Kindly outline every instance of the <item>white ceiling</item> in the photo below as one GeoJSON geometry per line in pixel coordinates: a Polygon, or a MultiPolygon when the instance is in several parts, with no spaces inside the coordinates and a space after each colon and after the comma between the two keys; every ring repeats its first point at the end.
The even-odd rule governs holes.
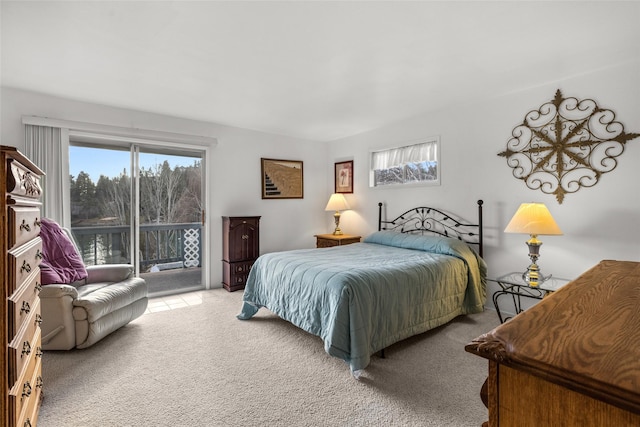
{"type": "Polygon", "coordinates": [[[17,2],[1,1],[2,85],[107,105],[152,112],[322,141],[337,139],[450,106],[475,101],[555,81],[570,76],[640,58],[640,3],[605,1],[546,2],[496,1],[281,2],[161,1],[148,2],[72,1],[17,2]]]}

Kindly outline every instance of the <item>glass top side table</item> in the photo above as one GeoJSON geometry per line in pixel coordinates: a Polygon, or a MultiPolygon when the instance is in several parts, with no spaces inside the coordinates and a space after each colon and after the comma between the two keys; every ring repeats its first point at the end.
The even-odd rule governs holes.
{"type": "Polygon", "coordinates": [[[547,295],[558,290],[571,281],[571,280],[551,276],[536,286],[533,286],[522,277],[522,272],[511,272],[494,279],[487,279],[490,281],[497,282],[501,289],[495,292],[492,297],[493,303],[501,323],[503,323],[512,317],[503,317],[499,305],[499,300],[502,296],[511,295],[515,310],[515,314],[518,314],[524,310],[522,307],[522,297],[541,300],[547,295]]]}

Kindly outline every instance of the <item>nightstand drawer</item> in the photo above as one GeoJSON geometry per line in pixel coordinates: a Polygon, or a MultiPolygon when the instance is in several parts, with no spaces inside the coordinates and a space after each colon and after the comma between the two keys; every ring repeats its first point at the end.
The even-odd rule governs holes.
{"type": "Polygon", "coordinates": [[[316,239],[316,248],[323,248],[337,246],[341,246],[360,242],[362,236],[342,235],[325,234],[323,235],[315,235],[316,239]]]}

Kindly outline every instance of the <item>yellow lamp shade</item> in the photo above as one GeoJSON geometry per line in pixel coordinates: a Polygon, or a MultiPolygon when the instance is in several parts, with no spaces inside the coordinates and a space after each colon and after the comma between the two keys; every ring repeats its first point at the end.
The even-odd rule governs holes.
{"type": "Polygon", "coordinates": [[[350,209],[350,208],[344,196],[341,194],[334,193],[336,194],[332,194],[326,206],[325,211],[341,211],[350,209]]]}
{"type": "Polygon", "coordinates": [[[522,203],[503,232],[512,233],[518,233],[534,235],[561,235],[563,234],[553,218],[547,207],[542,203],[522,203]]]}

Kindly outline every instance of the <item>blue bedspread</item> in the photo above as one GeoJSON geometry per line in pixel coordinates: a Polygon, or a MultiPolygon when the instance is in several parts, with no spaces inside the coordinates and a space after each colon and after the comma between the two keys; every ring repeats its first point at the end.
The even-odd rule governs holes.
{"type": "Polygon", "coordinates": [[[257,259],[249,275],[244,292],[242,312],[237,317],[243,320],[251,318],[262,306],[304,330],[322,338],[327,353],[348,362],[352,371],[363,369],[368,365],[372,354],[396,342],[444,324],[459,315],[483,311],[486,294],[486,264],[474,251],[461,241],[444,237],[420,236],[383,231],[374,233],[361,243],[327,248],[298,250],[265,254],[257,259]]]}

